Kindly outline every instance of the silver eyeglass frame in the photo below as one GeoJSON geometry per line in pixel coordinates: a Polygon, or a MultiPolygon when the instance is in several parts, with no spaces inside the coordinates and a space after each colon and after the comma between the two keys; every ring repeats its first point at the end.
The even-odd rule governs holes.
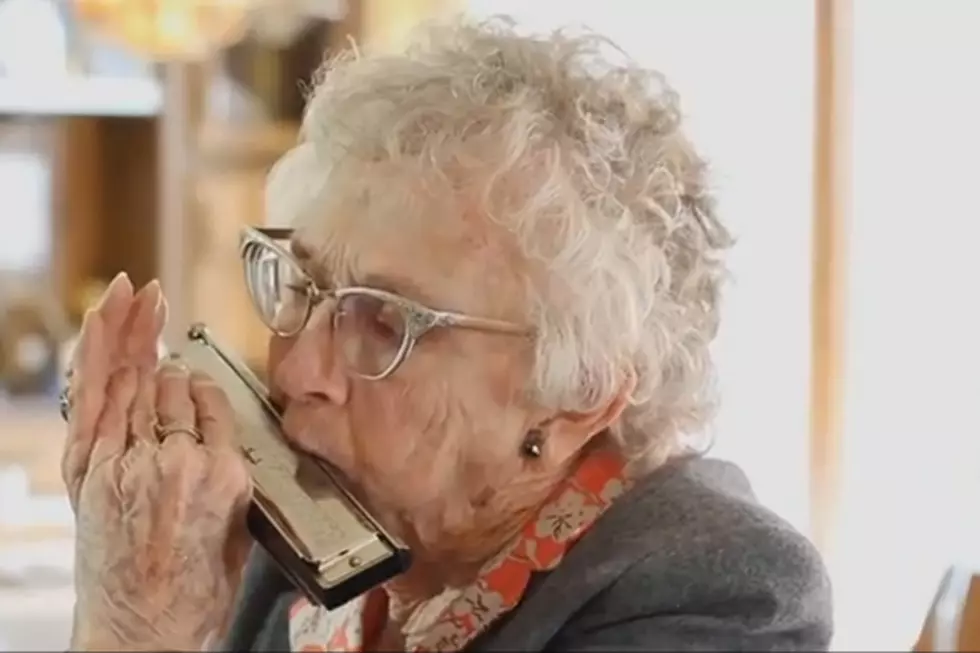
{"type": "MultiPolygon", "coordinates": [[[[351,295],[365,295],[393,304],[401,311],[405,324],[405,331],[398,349],[391,363],[380,373],[371,375],[351,370],[351,374],[366,380],[381,380],[387,378],[407,359],[419,340],[430,331],[436,328],[460,328],[512,335],[531,336],[534,332],[527,327],[508,321],[472,316],[456,312],[433,309],[415,301],[385,290],[363,286],[353,286],[334,289],[321,288],[292,253],[279,243],[291,239],[294,230],[290,228],[270,228],[244,227],[240,235],[239,250],[249,297],[255,305],[256,299],[249,280],[249,251],[256,246],[270,249],[293,267],[299,278],[303,280],[305,294],[307,299],[305,313],[296,328],[289,330],[278,329],[267,322],[258,306],[256,308],[266,326],[276,335],[283,338],[294,337],[305,328],[318,305],[327,299],[338,302],[351,295]]],[[[332,317],[335,323],[337,316],[334,310],[332,317]]]]}

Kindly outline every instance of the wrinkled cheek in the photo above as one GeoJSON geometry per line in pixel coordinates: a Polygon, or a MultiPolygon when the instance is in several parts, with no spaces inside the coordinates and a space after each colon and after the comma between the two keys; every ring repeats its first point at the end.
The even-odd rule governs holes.
{"type": "Polygon", "coordinates": [[[375,482],[404,507],[426,503],[440,498],[456,470],[458,460],[455,443],[450,440],[442,404],[432,402],[445,398],[432,397],[426,392],[397,394],[383,409],[373,411],[375,437],[359,442],[370,465],[375,482]]]}
{"type": "Polygon", "coordinates": [[[337,424],[305,406],[295,404],[287,408],[283,416],[283,426],[287,439],[300,449],[330,462],[346,473],[350,472],[353,459],[349,439],[342,429],[343,424],[337,424]]]}
{"type": "Polygon", "coordinates": [[[412,439],[412,426],[398,419],[398,415],[392,412],[392,407],[379,397],[358,396],[351,407],[351,445],[354,469],[351,473],[368,489],[390,494],[394,485],[398,485],[399,477],[406,473],[410,461],[408,456],[412,439]]]}
{"type": "Polygon", "coordinates": [[[353,417],[351,427],[354,453],[364,473],[379,477],[400,470],[399,462],[406,463],[407,446],[412,440],[408,435],[412,425],[400,420],[385,403],[366,400],[357,401],[352,408],[353,417]]]}

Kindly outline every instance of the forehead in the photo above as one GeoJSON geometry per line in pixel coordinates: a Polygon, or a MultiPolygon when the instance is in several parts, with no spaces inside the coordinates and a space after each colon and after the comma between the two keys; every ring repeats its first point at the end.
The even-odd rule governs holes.
{"type": "Polygon", "coordinates": [[[492,317],[520,320],[523,294],[519,271],[521,262],[513,235],[507,229],[490,221],[461,201],[420,197],[399,197],[399,193],[393,192],[376,201],[370,193],[343,201],[326,202],[323,210],[297,227],[290,246],[311,272],[338,283],[371,285],[393,291],[436,308],[492,317]]]}

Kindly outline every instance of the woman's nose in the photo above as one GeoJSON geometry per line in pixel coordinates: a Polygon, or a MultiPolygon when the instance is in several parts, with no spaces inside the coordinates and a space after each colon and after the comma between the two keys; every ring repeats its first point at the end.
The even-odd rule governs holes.
{"type": "Polygon", "coordinates": [[[283,395],[289,402],[305,398],[317,398],[341,405],[347,402],[349,380],[342,363],[335,354],[332,332],[328,318],[326,323],[311,323],[296,336],[288,339],[274,338],[270,345],[270,375],[275,394],[283,395]]]}

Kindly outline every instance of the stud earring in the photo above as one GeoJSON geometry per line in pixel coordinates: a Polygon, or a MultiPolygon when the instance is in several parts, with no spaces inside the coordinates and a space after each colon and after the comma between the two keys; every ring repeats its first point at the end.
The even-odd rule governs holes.
{"type": "Polygon", "coordinates": [[[543,452],[543,433],[538,429],[531,429],[527,434],[522,444],[521,451],[522,455],[527,458],[536,459],[541,457],[543,452]]]}

